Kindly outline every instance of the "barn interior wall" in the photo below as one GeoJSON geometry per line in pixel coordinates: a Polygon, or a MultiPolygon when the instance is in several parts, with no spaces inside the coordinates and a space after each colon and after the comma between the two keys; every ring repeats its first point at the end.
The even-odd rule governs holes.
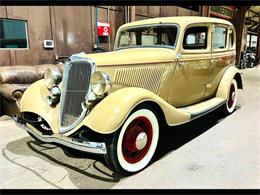
{"type": "MultiPolygon", "coordinates": [[[[96,8],[98,8],[98,21],[109,22],[110,23],[111,33],[109,43],[98,44],[107,50],[113,50],[115,40],[116,32],[120,25],[125,24],[125,15],[123,6],[109,6],[109,14],[108,11],[108,6],[100,6],[96,7],[92,6],[0,6],[0,18],[7,18],[27,21],[29,42],[29,49],[0,49],[0,66],[19,65],[29,65],[50,63],[54,63],[55,57],[69,56],[83,51],[87,53],[92,53],[94,45],[96,42],[96,8]],[[43,44],[43,40],[54,40],[54,49],[44,49],[43,44]]],[[[197,12],[187,9],[175,6],[136,6],[135,12],[135,20],[147,19],[153,17],[193,15],[201,15],[201,11],[197,12]]]]}

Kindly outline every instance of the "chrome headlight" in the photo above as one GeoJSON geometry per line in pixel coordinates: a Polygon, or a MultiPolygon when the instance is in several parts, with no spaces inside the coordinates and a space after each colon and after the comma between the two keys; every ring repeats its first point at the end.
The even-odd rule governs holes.
{"type": "Polygon", "coordinates": [[[59,98],[54,98],[50,96],[48,96],[47,99],[49,105],[53,107],[54,107],[58,104],[59,100],[59,98]]]}
{"type": "Polygon", "coordinates": [[[58,86],[55,86],[51,88],[50,91],[51,95],[50,95],[47,97],[48,103],[50,106],[55,106],[59,103],[60,97],[61,92],[58,86]]]}
{"type": "Polygon", "coordinates": [[[91,78],[91,85],[92,89],[95,94],[95,95],[100,96],[104,95],[111,87],[111,82],[108,74],[105,73],[100,71],[95,71],[91,78]]]}
{"type": "Polygon", "coordinates": [[[53,89],[52,87],[50,91],[52,96],[55,97],[60,96],[61,92],[59,88],[60,87],[54,86],[53,89]]]}
{"type": "Polygon", "coordinates": [[[44,80],[46,85],[48,89],[51,89],[54,85],[58,85],[61,82],[62,78],[61,74],[58,72],[52,70],[48,68],[45,72],[44,76],[44,80]]]}

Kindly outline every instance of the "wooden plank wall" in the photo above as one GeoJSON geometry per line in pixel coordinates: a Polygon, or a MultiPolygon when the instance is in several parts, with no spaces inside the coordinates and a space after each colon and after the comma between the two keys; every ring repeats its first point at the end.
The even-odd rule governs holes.
{"type": "Polygon", "coordinates": [[[92,23],[91,16],[92,18],[91,11],[92,11],[90,6],[51,6],[51,11],[52,15],[51,17],[51,21],[53,25],[52,29],[53,33],[53,38],[56,44],[55,54],[62,56],[68,56],[74,53],[78,53],[84,51],[88,54],[93,46],[92,35],[92,23]]]}
{"type": "Polygon", "coordinates": [[[30,7],[26,6],[1,6],[1,10],[0,13],[2,13],[2,10],[6,10],[6,15],[4,16],[1,15],[0,17],[13,19],[26,20],[28,25],[29,49],[13,49],[9,50],[1,49],[0,52],[0,65],[4,66],[7,65],[29,65],[36,64],[51,63],[53,60],[53,54],[52,50],[43,50],[43,39],[52,39],[52,35],[50,25],[49,6],[34,6],[30,7]]]}
{"type": "MultiPolygon", "coordinates": [[[[92,6],[0,6],[0,18],[6,18],[26,20],[28,23],[29,49],[11,49],[13,50],[0,49],[0,66],[19,65],[29,65],[49,63],[53,63],[54,61],[55,55],[62,56],[69,56],[75,53],[81,52],[92,53],[96,37],[96,7],[92,6]],[[45,50],[43,47],[43,40],[48,39],[54,40],[55,46],[54,50],[45,50]]],[[[175,6],[136,6],[136,20],[146,19],[152,17],[168,16],[187,15],[201,15],[201,12],[196,12],[175,6]]],[[[116,32],[120,25],[124,24],[125,20],[124,15],[124,6],[110,6],[109,17],[109,22],[111,27],[110,46],[111,50],[113,50],[116,32]]],[[[98,20],[106,22],[108,21],[107,14],[107,6],[99,6],[98,20]]],[[[104,47],[108,48],[108,44],[103,44],[104,47]]]]}

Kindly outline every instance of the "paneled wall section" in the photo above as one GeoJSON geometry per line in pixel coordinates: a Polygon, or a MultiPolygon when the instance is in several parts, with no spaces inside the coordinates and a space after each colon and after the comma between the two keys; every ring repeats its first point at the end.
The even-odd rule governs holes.
{"type": "MultiPolygon", "coordinates": [[[[29,49],[0,49],[0,66],[11,65],[29,65],[49,63],[53,63],[56,56],[69,56],[75,53],[81,52],[92,53],[94,44],[96,39],[96,7],[92,6],[0,6],[0,18],[6,18],[26,20],[28,23],[29,49]],[[47,50],[43,48],[43,40],[48,39],[54,40],[55,48],[52,50],[47,50]]],[[[110,45],[110,50],[113,50],[116,32],[120,25],[125,23],[124,6],[110,6],[108,15],[108,6],[98,6],[98,20],[105,22],[109,21],[111,29],[110,44],[101,44],[99,44],[109,50],[109,45],[110,45]]],[[[201,15],[201,11],[197,12],[175,6],[136,6],[136,20],[146,19],[152,17],[168,16],[187,15],[201,15]]]]}

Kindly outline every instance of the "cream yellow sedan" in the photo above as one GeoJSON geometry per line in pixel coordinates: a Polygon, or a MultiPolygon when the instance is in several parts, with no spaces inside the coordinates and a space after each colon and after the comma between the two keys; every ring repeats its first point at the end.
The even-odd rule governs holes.
{"type": "Polygon", "coordinates": [[[232,24],[226,20],[204,17],[194,17],[175,17],[157,18],[138,21],[122,25],[117,32],[114,51],[110,52],[91,54],[80,53],[70,57],[70,61],[65,64],[63,75],[50,70],[46,71],[44,79],[36,82],[26,90],[21,100],[21,116],[14,116],[14,120],[32,136],[42,142],[57,143],[81,151],[103,155],[108,165],[121,174],[132,174],[140,171],[149,165],[156,150],[160,134],[162,130],[161,125],[165,123],[170,126],[174,126],[188,122],[220,107],[228,114],[232,113],[235,109],[238,93],[238,89],[242,89],[242,79],[238,70],[235,66],[236,44],[235,30],[232,24]]]}

